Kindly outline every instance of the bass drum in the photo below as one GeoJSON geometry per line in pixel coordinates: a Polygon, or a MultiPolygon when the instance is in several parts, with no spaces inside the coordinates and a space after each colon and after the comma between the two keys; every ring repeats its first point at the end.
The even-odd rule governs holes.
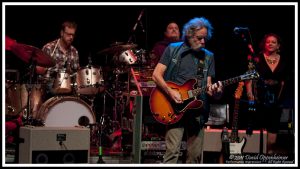
{"type": "Polygon", "coordinates": [[[90,106],[85,102],[78,97],[66,96],[61,96],[63,97],[56,96],[58,97],[53,97],[47,100],[41,107],[38,114],[38,119],[42,121],[46,127],[68,127],[83,126],[87,126],[96,122],[95,116],[90,106]]]}

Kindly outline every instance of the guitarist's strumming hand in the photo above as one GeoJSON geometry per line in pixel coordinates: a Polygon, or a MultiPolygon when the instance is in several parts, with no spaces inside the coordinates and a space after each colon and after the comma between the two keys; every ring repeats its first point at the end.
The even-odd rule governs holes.
{"type": "Polygon", "coordinates": [[[223,85],[221,81],[217,81],[219,82],[213,84],[209,86],[208,87],[207,93],[211,96],[212,96],[216,99],[220,99],[222,95],[223,91],[223,85]]]}
{"type": "Polygon", "coordinates": [[[169,87],[168,88],[168,93],[169,95],[172,99],[173,101],[174,99],[175,103],[183,103],[183,101],[181,95],[178,91],[173,89],[169,87]]]}

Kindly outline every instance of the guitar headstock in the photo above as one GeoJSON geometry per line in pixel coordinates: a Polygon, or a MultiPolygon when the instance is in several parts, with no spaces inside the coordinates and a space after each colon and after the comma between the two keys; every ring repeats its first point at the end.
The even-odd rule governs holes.
{"type": "Polygon", "coordinates": [[[239,82],[239,84],[235,92],[235,99],[240,99],[243,91],[244,82],[239,82]]]}
{"type": "Polygon", "coordinates": [[[248,71],[244,74],[240,76],[241,78],[241,80],[247,80],[256,79],[260,77],[259,73],[254,70],[249,70],[251,71],[248,71]]]}

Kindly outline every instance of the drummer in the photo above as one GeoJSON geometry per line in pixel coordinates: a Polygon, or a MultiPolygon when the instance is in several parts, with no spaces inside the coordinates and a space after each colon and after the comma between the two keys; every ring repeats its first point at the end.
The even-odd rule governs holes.
{"type": "Polygon", "coordinates": [[[54,67],[48,68],[37,66],[37,73],[45,75],[44,77],[48,80],[49,80],[49,87],[51,88],[53,84],[56,77],[56,74],[63,71],[68,73],[69,77],[70,76],[74,75],[80,66],[79,65],[79,57],[77,49],[72,45],[73,41],[74,41],[75,35],[77,28],[77,24],[74,22],[70,21],[66,21],[62,23],[60,33],[60,38],[50,42],[43,46],[42,50],[54,59],[56,63],[54,67]]]}

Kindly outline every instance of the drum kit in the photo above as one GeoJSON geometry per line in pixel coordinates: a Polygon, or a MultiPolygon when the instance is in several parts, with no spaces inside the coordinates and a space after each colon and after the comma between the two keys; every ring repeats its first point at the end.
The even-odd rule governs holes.
{"type": "MultiPolygon", "coordinates": [[[[25,120],[26,125],[53,127],[64,127],[83,126],[90,127],[98,133],[110,130],[110,132],[117,131],[122,125],[122,112],[126,103],[123,93],[129,93],[129,87],[125,88],[123,84],[129,85],[129,78],[124,81],[119,80],[120,75],[126,73],[130,74],[129,67],[141,63],[145,54],[144,49],[133,51],[138,46],[135,44],[113,43],[110,47],[100,51],[96,54],[103,55],[108,55],[112,56],[113,62],[118,66],[112,70],[116,78],[109,88],[105,83],[102,67],[93,65],[91,62],[86,66],[79,68],[75,74],[71,74],[67,71],[63,70],[59,72],[53,77],[42,77],[36,73],[36,66],[49,68],[55,66],[55,61],[48,55],[36,47],[19,43],[13,43],[8,49],[12,51],[16,56],[29,65],[29,69],[24,78],[29,80],[24,84],[19,81],[6,81],[6,116],[14,116],[22,113],[25,120]],[[97,116],[94,104],[94,100],[97,94],[103,94],[103,112],[98,121],[96,118],[97,116]],[[115,100],[112,121],[106,113],[106,94],[115,100]],[[49,92],[47,87],[51,78],[54,80],[49,92]],[[46,93],[51,93],[55,96],[45,99],[46,93]],[[112,126],[114,129],[110,129],[112,126]]],[[[99,139],[93,139],[98,143],[99,139]]]]}

